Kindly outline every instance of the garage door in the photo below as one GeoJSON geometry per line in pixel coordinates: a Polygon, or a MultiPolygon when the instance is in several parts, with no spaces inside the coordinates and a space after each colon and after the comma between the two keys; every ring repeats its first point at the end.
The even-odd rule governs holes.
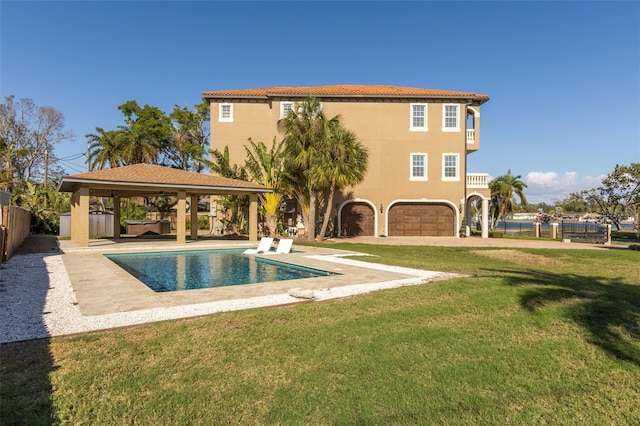
{"type": "Polygon", "coordinates": [[[389,236],[455,236],[455,213],[450,206],[443,204],[424,204],[400,203],[392,206],[389,212],[388,222],[389,226],[389,236]]]}
{"type": "Polygon", "coordinates": [[[375,215],[372,207],[364,203],[349,203],[343,207],[341,214],[341,223],[343,230],[346,226],[347,236],[375,236],[375,215]]]}

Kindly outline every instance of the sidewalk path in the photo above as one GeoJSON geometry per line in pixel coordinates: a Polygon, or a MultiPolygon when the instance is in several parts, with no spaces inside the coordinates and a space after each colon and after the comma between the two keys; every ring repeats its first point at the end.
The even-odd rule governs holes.
{"type": "Polygon", "coordinates": [[[448,237],[354,237],[343,239],[339,238],[326,240],[326,242],[364,244],[395,245],[440,246],[445,247],[493,247],[516,248],[560,249],[599,249],[626,248],[626,246],[580,243],[564,243],[559,241],[524,239],[498,238],[490,238],[468,237],[464,238],[448,237]]]}

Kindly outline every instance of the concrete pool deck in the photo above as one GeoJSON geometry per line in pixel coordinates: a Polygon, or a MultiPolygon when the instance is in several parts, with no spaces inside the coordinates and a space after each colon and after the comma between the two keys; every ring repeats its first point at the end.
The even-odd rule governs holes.
{"type": "Polygon", "coordinates": [[[294,288],[327,293],[336,288],[407,280],[436,278],[445,274],[431,271],[413,270],[342,259],[346,256],[359,256],[357,252],[321,247],[294,246],[294,253],[264,256],[272,260],[340,274],[304,279],[182,291],[156,293],[127,272],[105,257],[104,254],[243,248],[255,247],[255,242],[223,240],[200,240],[178,245],[175,241],[151,240],[140,240],[128,242],[96,241],[88,248],[79,248],[72,241],[64,240],[60,242],[64,265],[74,290],[78,305],[83,315],[99,315],[157,308],[269,296],[287,294],[294,288]]]}

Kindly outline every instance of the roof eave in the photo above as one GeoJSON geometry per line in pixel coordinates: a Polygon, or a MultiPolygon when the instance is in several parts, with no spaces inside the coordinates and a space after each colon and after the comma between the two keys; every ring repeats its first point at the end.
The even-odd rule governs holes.
{"type": "Polygon", "coordinates": [[[390,99],[436,99],[440,100],[447,99],[457,99],[475,101],[482,104],[488,101],[489,97],[480,97],[476,95],[424,95],[416,94],[410,95],[388,94],[325,94],[303,93],[292,93],[281,92],[277,93],[269,93],[266,95],[204,95],[204,99],[213,100],[217,99],[222,100],[241,100],[245,99],[258,100],[266,100],[280,97],[293,98],[304,98],[311,95],[321,98],[339,98],[343,99],[356,98],[363,99],[367,98],[390,99]]]}
{"type": "Polygon", "coordinates": [[[176,189],[184,189],[192,192],[197,191],[209,192],[214,191],[218,191],[242,193],[269,193],[274,191],[270,188],[242,187],[219,186],[215,185],[210,186],[198,185],[172,184],[162,183],[144,183],[122,182],[82,179],[73,179],[63,178],[58,188],[58,192],[73,192],[76,184],[128,187],[135,188],[162,188],[162,191],[167,192],[167,188],[176,189]]]}
{"type": "Polygon", "coordinates": [[[204,98],[209,100],[216,99],[254,99],[265,100],[269,99],[269,96],[261,95],[209,95],[203,94],[204,98]]]}

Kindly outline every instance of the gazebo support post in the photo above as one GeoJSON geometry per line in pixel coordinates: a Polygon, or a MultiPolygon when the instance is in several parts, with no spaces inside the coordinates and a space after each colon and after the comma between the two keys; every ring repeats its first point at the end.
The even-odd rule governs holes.
{"type": "Polygon", "coordinates": [[[114,221],[113,228],[113,238],[120,238],[121,234],[120,235],[121,229],[120,224],[121,210],[120,197],[115,195],[112,199],[114,208],[113,209],[114,216],[113,217],[114,221]]]}
{"type": "Polygon", "coordinates": [[[186,191],[177,191],[177,198],[178,199],[177,206],[177,223],[176,225],[177,237],[176,239],[178,244],[186,244],[186,191]]]}
{"type": "Polygon", "coordinates": [[[249,241],[258,241],[258,199],[257,194],[250,194],[249,219],[249,224],[248,222],[249,230],[249,241]]]}
{"type": "Polygon", "coordinates": [[[81,247],[89,247],[89,187],[81,187],[74,191],[71,200],[71,239],[77,243],[81,247]]]}
{"type": "Polygon", "coordinates": [[[198,197],[196,194],[192,194],[190,198],[190,238],[192,241],[196,241],[198,237],[198,197]]]}

